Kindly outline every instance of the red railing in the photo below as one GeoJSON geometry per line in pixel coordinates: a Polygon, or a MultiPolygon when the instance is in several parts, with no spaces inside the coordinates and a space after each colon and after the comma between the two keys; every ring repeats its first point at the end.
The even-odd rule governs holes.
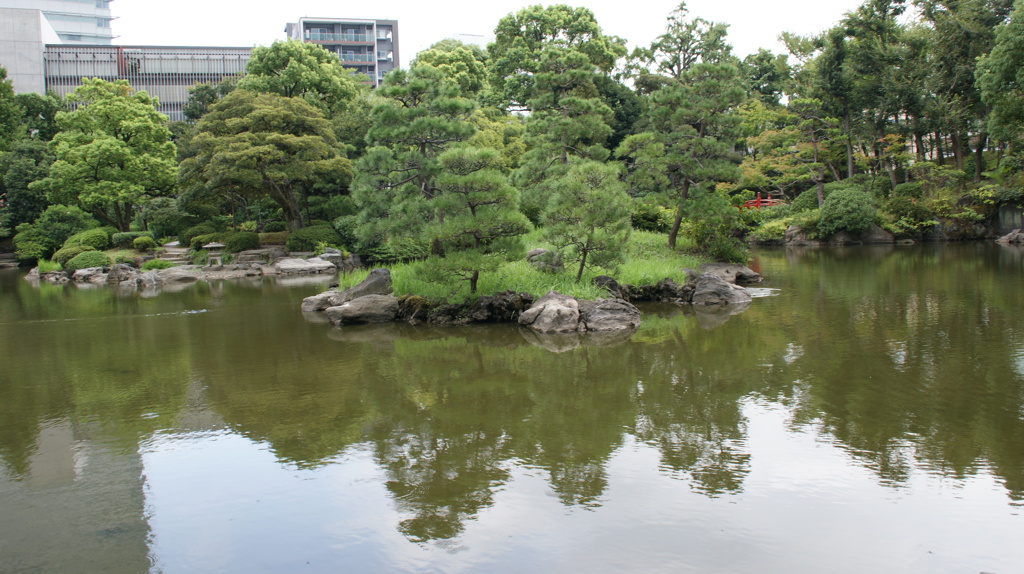
{"type": "Polygon", "coordinates": [[[762,199],[760,191],[756,194],[756,199],[747,201],[742,205],[741,209],[746,208],[761,209],[759,208],[786,204],[785,200],[769,198],[762,199]]]}

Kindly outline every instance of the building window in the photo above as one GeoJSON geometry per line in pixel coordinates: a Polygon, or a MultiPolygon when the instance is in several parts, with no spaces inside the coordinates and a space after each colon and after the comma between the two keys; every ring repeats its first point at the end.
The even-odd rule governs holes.
{"type": "Polygon", "coordinates": [[[68,41],[80,41],[82,40],[82,36],[78,34],[69,34],[65,36],[68,41]]]}

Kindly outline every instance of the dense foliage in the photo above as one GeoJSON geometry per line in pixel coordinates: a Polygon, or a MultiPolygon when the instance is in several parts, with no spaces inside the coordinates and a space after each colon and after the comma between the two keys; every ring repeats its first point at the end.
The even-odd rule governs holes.
{"type": "MultiPolygon", "coordinates": [[[[394,71],[372,91],[320,45],[290,41],[254,49],[245,75],[191,88],[185,122],[169,126],[153,98],[123,83],[89,79],[65,102],[48,95],[16,95],[0,72],[0,239],[13,235],[19,258],[48,258],[72,235],[107,224],[116,227],[113,246],[128,249],[139,237],[177,236],[183,246],[218,240],[234,251],[255,247],[261,237],[297,251],[316,251],[327,245],[348,248],[378,262],[408,262],[415,281],[436,282],[449,292],[482,290],[522,252],[542,242],[573,266],[564,273],[580,280],[595,270],[615,271],[635,264],[619,251],[632,228],[659,234],[666,249],[732,262],[747,259],[746,241],[781,242],[794,227],[815,240],[884,229],[901,238],[975,238],[992,233],[1002,207],[1024,207],[1024,113],[1021,71],[1024,67],[1024,5],[1006,0],[866,0],[830,28],[809,37],[782,32],[788,55],[762,49],[741,59],[732,53],[726,25],[693,15],[683,2],[668,14],[663,34],[627,53],[625,40],[605,34],[590,9],[559,5],[526,7],[497,21],[494,42],[485,49],[445,38],[416,55],[409,69],[394,71]],[[759,196],[784,201],[782,206],[747,210],[742,204],[759,196]]],[[[103,250],[98,231],[87,244],[103,250]]]]}

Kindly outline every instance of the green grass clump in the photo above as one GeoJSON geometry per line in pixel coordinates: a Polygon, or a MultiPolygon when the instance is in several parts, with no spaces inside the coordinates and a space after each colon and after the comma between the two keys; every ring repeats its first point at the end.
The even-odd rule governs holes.
{"type": "Polygon", "coordinates": [[[62,270],[61,264],[57,262],[44,259],[37,260],[38,273],[43,274],[62,270]]]}
{"type": "Polygon", "coordinates": [[[141,270],[145,271],[154,270],[166,269],[174,266],[174,263],[166,260],[160,259],[153,259],[142,263],[141,270]]]}

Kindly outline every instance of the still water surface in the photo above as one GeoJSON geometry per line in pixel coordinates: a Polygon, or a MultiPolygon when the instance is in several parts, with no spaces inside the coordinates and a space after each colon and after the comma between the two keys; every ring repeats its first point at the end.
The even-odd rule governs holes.
{"type": "Polygon", "coordinates": [[[667,572],[885,572],[1024,573],[1024,254],[991,244],[761,251],[755,260],[772,291],[736,315],[703,315],[671,306],[646,306],[643,326],[627,341],[530,338],[509,325],[442,329],[391,325],[338,329],[302,318],[300,300],[323,289],[319,280],[227,282],[148,297],[100,288],[28,284],[16,271],[0,274],[0,572],[667,572]]]}

